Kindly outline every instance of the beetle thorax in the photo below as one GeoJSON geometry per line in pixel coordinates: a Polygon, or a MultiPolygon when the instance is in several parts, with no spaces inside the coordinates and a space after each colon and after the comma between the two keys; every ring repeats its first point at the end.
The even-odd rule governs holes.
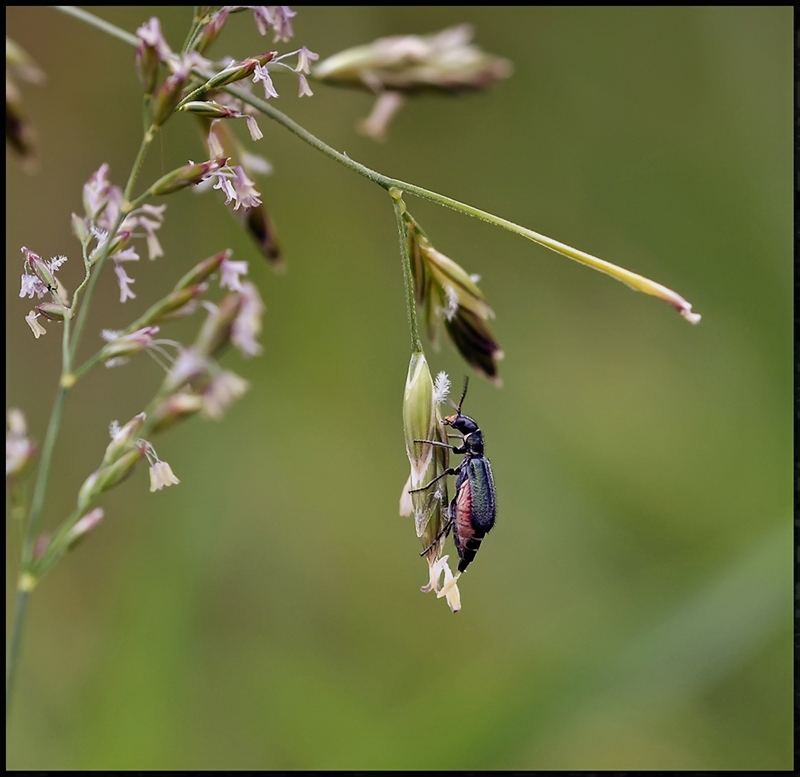
{"type": "Polygon", "coordinates": [[[484,452],[484,442],[482,433],[479,428],[474,431],[464,435],[464,443],[467,447],[468,453],[476,455],[482,456],[484,452]]]}

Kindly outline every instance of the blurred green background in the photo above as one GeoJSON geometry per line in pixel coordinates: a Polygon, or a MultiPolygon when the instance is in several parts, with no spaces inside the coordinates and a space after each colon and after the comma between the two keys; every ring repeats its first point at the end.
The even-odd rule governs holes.
{"type": "MultiPolygon", "coordinates": [[[[780,770],[792,767],[792,145],[792,12],[789,7],[687,8],[334,7],[297,9],[294,42],[325,55],[389,34],[432,32],[461,21],[474,22],[478,45],[514,61],[514,76],[487,95],[412,100],[395,120],[388,144],[374,144],[353,131],[373,102],[366,94],[316,85],[314,98],[296,99],[296,83],[277,79],[280,108],[335,148],[385,173],[466,201],[652,278],[684,294],[704,320],[693,328],[666,305],[502,230],[409,196],[407,205],[440,250],[481,276],[503,350],[501,390],[475,377],[465,408],[483,427],[498,489],[499,522],[460,586],[464,608],[456,615],[419,588],[428,577],[410,521],[396,514],[407,469],[399,410],[410,351],[395,225],[388,196],[262,117],[259,148],[276,170],[260,183],[289,263],[279,278],[260,260],[215,193],[170,196],[161,240],[168,256],[130,268],[138,298],[123,310],[110,272],[89,327],[86,355],[101,327],[123,327],[195,262],[230,245],[245,260],[267,303],[263,357],[246,362],[229,353],[223,363],[252,381],[252,389],[218,424],[193,419],[153,441],[182,484],[150,495],[145,468],[103,499],[105,524],[46,578],[32,599],[9,736],[8,767],[18,769],[365,769],[780,770]]],[[[39,132],[40,172],[27,176],[7,151],[7,404],[25,410],[33,436],[42,441],[58,372],[58,327],[36,342],[22,319],[31,304],[18,298],[22,244],[44,256],[70,255],[62,278],[74,289],[80,256],[69,226],[86,179],[104,161],[121,185],[139,146],[141,101],[131,48],[52,9],[7,8],[7,31],[48,73],[45,86],[22,86],[27,111],[39,132]]],[[[77,487],[100,460],[110,419],[127,420],[145,405],[160,378],[157,366],[142,356],[126,368],[93,373],[70,399],[46,514],[51,526],[69,513],[77,487]]],[[[178,117],[168,125],[145,168],[145,181],[204,154],[192,121],[178,117]]],[[[174,49],[184,40],[190,9],[129,7],[92,9],[130,32],[156,13],[174,49]]],[[[232,18],[212,53],[239,58],[276,47],[242,14],[232,18]]],[[[458,388],[466,368],[448,344],[427,354],[433,371],[447,370],[458,388]]],[[[9,541],[6,601],[12,604],[17,556],[9,541]]]]}

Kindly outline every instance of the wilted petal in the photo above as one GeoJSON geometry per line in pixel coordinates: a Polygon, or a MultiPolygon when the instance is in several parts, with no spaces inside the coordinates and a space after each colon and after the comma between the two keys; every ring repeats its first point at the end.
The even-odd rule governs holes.
{"type": "Polygon", "coordinates": [[[457,573],[454,577],[446,564],[444,570],[445,579],[441,589],[437,592],[437,598],[446,597],[447,603],[453,613],[459,611],[461,607],[460,593],[457,585],[457,581],[461,573],[457,573]]]}
{"type": "Polygon", "coordinates": [[[25,316],[25,320],[31,329],[36,339],[38,339],[41,335],[46,334],[46,330],[44,328],[38,321],[39,314],[36,311],[32,310],[25,316]]]}
{"type": "Polygon", "coordinates": [[[436,591],[437,598],[445,597],[450,608],[454,613],[461,609],[460,594],[457,584],[460,573],[453,575],[447,563],[449,556],[445,554],[429,567],[429,583],[421,588],[422,592],[436,591]],[[444,574],[444,581],[440,584],[439,579],[444,574]]]}

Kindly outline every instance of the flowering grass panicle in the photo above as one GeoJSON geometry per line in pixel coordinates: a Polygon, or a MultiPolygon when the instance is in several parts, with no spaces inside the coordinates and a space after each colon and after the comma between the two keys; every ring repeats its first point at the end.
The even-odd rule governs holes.
{"type": "MultiPolygon", "coordinates": [[[[445,477],[463,471],[449,467],[449,452],[483,455],[476,429],[463,429],[462,446],[451,446],[444,425],[456,426],[451,415],[443,423],[439,408],[450,388],[447,376],[440,371],[435,383],[419,336],[418,307],[434,347],[444,331],[468,366],[499,387],[498,362],[504,356],[488,322],[495,316],[473,274],[439,251],[406,209],[404,194],[415,195],[499,226],[670,303],[692,324],[700,318],[679,294],[632,272],[452,198],[384,175],[337,151],[276,108],[287,79],[300,97],[313,97],[312,86],[334,84],[369,90],[378,100],[373,115],[361,127],[372,137],[382,137],[406,95],[480,92],[500,83],[512,73],[509,61],[486,53],[472,43],[472,27],[460,24],[433,34],[384,37],[317,62],[319,55],[302,44],[289,51],[239,52],[239,56],[214,57],[211,52],[237,19],[249,19],[277,50],[294,38],[295,11],[285,6],[196,7],[179,50],[169,44],[157,17],[144,21],[132,35],[73,5],[56,8],[131,45],[130,64],[142,85],[142,140],[123,184],[112,182],[110,167],[102,159],[82,188],[82,214],[71,214],[70,227],[80,249],[47,260],[24,247],[20,297],[34,301],[27,313],[19,313],[37,340],[54,326],[62,341],[59,377],[48,427],[42,446],[30,440],[21,409],[8,411],[6,474],[15,524],[20,528],[17,612],[9,644],[7,700],[14,677],[29,594],[61,558],[100,525],[114,523],[109,508],[99,504],[108,491],[131,478],[134,483],[140,460],[147,460],[150,492],[181,483],[169,464],[159,457],[152,439],[194,416],[218,422],[251,384],[221,362],[231,349],[247,359],[261,354],[262,319],[266,308],[246,260],[221,245],[208,249],[215,253],[188,266],[183,256],[168,255],[160,238],[167,221],[166,197],[185,196],[187,189],[220,192],[225,205],[275,269],[283,267],[283,255],[256,176],[271,171],[271,164],[253,152],[252,144],[262,142],[265,120],[289,130],[313,149],[362,176],[390,195],[398,229],[411,352],[402,404],[404,447],[411,471],[400,500],[401,514],[413,517],[415,534],[428,565],[428,582],[422,589],[444,598],[453,612],[461,608],[457,574],[442,554],[447,530],[453,526],[445,477]],[[97,463],[76,485],[75,505],[49,505],[46,500],[56,446],[65,442],[61,438],[67,396],[83,387],[86,375],[102,366],[126,370],[140,358],[152,358],[164,375],[133,404],[137,412],[125,424],[111,423],[111,442],[96,452],[97,463]],[[145,161],[154,150],[162,159],[166,124],[188,120],[202,131],[199,143],[180,155],[185,162],[154,179],[147,178],[145,161]],[[98,324],[92,314],[104,289],[98,278],[112,273],[124,311],[139,306],[144,311],[127,316],[127,324],[113,327],[98,324]],[[150,265],[141,256],[173,264],[176,281],[144,304],[145,283],[136,284],[150,265]],[[180,336],[171,336],[172,322],[181,317],[187,325],[180,336]],[[31,497],[19,485],[36,472],[31,497]],[[69,291],[59,275],[76,272],[69,291]]],[[[14,79],[42,80],[29,57],[7,42],[7,142],[24,161],[33,159],[32,133],[14,79]]]]}

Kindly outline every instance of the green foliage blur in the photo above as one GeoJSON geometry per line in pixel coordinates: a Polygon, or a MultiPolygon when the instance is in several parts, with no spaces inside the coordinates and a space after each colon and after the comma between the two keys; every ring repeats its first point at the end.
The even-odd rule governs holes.
{"type": "MultiPolygon", "coordinates": [[[[253,386],[220,423],[192,419],[153,441],[182,483],[150,495],[145,468],[104,498],[105,523],[47,576],[32,598],[8,739],[7,767],[14,769],[244,769],[781,770],[792,769],[792,10],[788,7],[435,7],[297,7],[293,47],[304,45],[323,56],[390,34],[432,32],[467,20],[482,48],[513,61],[515,74],[487,95],[410,99],[381,145],[353,131],[373,104],[369,95],[314,84],[315,97],[298,100],[294,79],[277,80],[278,107],[335,148],[384,173],[453,196],[652,278],[684,295],[704,319],[693,328],[668,306],[501,230],[407,195],[406,203],[438,249],[481,277],[504,356],[501,389],[475,376],[464,409],[483,426],[498,488],[498,524],[461,582],[462,612],[419,592],[428,574],[411,521],[397,515],[407,470],[400,409],[410,351],[396,229],[389,196],[262,117],[258,151],[272,162],[275,174],[258,182],[287,258],[286,275],[276,276],[258,256],[215,192],[171,196],[161,237],[167,257],[131,268],[138,299],[121,306],[109,271],[88,331],[123,327],[194,263],[229,246],[250,265],[268,307],[261,358],[224,360],[253,386]]],[[[45,85],[22,85],[26,109],[39,134],[40,172],[28,176],[7,151],[7,404],[25,410],[32,436],[42,441],[58,375],[58,327],[36,342],[23,319],[31,304],[18,298],[22,244],[43,256],[70,255],[62,276],[68,285],[80,276],[78,247],[69,230],[86,178],[104,162],[122,185],[141,139],[141,98],[131,48],[51,9],[7,8],[7,31],[47,73],[45,85]]],[[[157,366],[143,355],[127,367],[93,373],[70,397],[46,512],[51,526],[69,514],[78,486],[102,457],[109,422],[139,413],[160,379],[157,366]]],[[[192,119],[171,119],[141,181],[205,155],[192,119]]],[[[190,8],[100,7],[94,12],[132,32],[155,13],[176,50],[188,29],[190,8]]],[[[212,54],[242,57],[275,48],[244,13],[232,18],[212,54]]],[[[460,387],[466,367],[446,343],[438,354],[426,345],[428,361],[460,387]]],[[[9,623],[17,565],[14,537],[9,532],[7,594],[9,623]]]]}

